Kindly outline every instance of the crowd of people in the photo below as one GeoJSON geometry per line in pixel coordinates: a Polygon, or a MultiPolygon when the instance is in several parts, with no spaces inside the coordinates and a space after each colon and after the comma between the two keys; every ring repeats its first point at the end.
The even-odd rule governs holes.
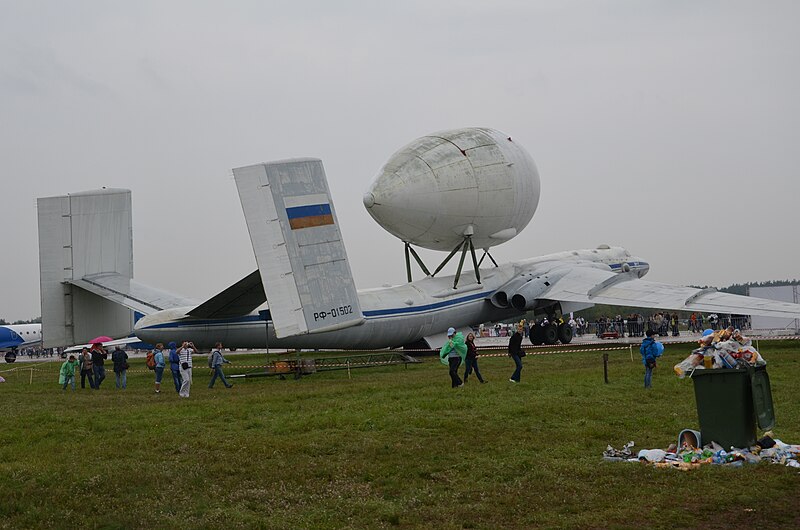
{"type": "MultiPolygon", "coordinates": [[[[449,375],[451,379],[451,388],[463,387],[467,380],[469,375],[474,372],[477,379],[482,384],[487,382],[481,375],[478,365],[477,349],[474,342],[476,336],[470,332],[465,339],[462,333],[450,327],[447,332],[447,340],[440,350],[440,361],[449,368],[449,375]],[[459,375],[458,369],[462,363],[466,364],[463,381],[459,375]]],[[[508,382],[519,383],[523,366],[521,359],[526,355],[521,345],[527,322],[522,321],[515,327],[508,344],[508,354],[515,364],[515,369],[508,382]]]]}
{"type": "MultiPolygon", "coordinates": [[[[594,327],[595,336],[601,337],[605,333],[616,333],[621,337],[644,337],[647,331],[653,331],[655,335],[664,337],[669,336],[679,336],[682,328],[691,333],[699,333],[708,328],[715,330],[731,326],[741,329],[750,329],[750,317],[742,315],[726,315],[720,316],[714,313],[705,316],[701,313],[692,313],[689,317],[681,318],[677,313],[657,312],[646,317],[638,313],[630,314],[626,316],[618,315],[613,317],[601,316],[593,323],[587,323],[581,316],[575,320],[582,320],[587,327],[594,327]]],[[[580,332],[580,325],[576,334],[580,336],[587,331],[580,332]]]]}
{"type": "MultiPolygon", "coordinates": [[[[166,353],[162,343],[158,343],[152,351],[147,354],[146,364],[155,374],[155,392],[160,393],[164,371],[169,363],[175,390],[181,398],[189,398],[192,381],[193,356],[199,352],[191,341],[183,341],[179,349],[176,342],[170,342],[166,353]]],[[[61,366],[59,374],[59,382],[64,392],[69,386],[76,391],[76,381],[80,374],[80,387],[85,390],[87,381],[91,390],[99,390],[106,377],[106,362],[109,358],[109,353],[101,342],[84,347],[78,356],[71,354],[61,366]]],[[[218,378],[227,389],[234,385],[227,381],[222,366],[231,362],[222,355],[222,343],[218,342],[210,354],[208,366],[213,371],[207,388],[213,388],[218,378]]],[[[120,346],[116,346],[110,356],[117,389],[124,391],[127,387],[128,355],[120,346]]]]}

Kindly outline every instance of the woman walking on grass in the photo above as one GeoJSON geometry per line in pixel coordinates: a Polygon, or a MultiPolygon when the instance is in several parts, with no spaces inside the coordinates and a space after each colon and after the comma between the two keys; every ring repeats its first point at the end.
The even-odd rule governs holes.
{"type": "Polygon", "coordinates": [[[85,382],[87,378],[91,389],[95,389],[95,384],[93,375],[92,358],[91,354],[88,349],[89,348],[83,347],[81,355],[81,369],[80,373],[81,377],[81,388],[85,390],[85,382]]]}
{"type": "Polygon", "coordinates": [[[161,382],[163,377],[164,370],[166,365],[163,353],[163,343],[158,343],[155,348],[153,357],[155,362],[155,393],[160,393],[161,382]]]}
{"type": "Polygon", "coordinates": [[[463,380],[466,384],[468,376],[473,372],[473,369],[478,380],[482,383],[486,382],[482,377],[479,370],[477,360],[477,350],[474,343],[475,337],[473,333],[468,333],[466,340],[467,353],[466,354],[466,367],[463,380]]]}

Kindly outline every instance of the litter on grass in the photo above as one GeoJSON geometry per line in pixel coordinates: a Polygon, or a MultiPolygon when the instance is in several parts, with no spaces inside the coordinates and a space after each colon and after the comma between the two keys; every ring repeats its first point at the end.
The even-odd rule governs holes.
{"type": "Polygon", "coordinates": [[[672,443],[667,449],[642,449],[634,456],[631,449],[635,444],[631,441],[618,450],[609,445],[603,453],[604,461],[614,461],[639,462],[659,468],[674,468],[682,470],[696,469],[706,464],[739,467],[745,464],[757,464],[763,462],[783,465],[800,469],[798,458],[800,454],[800,445],[787,444],[776,438],[772,432],[768,432],[750,448],[731,448],[727,450],[715,442],[696,448],[691,442],[694,438],[683,434],[689,432],[697,432],[684,430],[679,438],[680,445],[672,443]]]}

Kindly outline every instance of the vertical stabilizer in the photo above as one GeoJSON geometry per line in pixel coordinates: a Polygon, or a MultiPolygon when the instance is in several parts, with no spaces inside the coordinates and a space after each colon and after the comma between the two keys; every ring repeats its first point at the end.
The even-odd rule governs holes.
{"type": "Polygon", "coordinates": [[[294,159],[239,168],[233,170],[276,334],[282,337],[333,330],[363,323],[363,317],[321,160],[314,159],[294,159]]]}
{"type": "Polygon", "coordinates": [[[70,283],[94,274],[115,273],[129,279],[133,277],[131,194],[129,190],[115,189],[104,189],[62,196],[38,198],[38,213],[40,274],[43,344],[45,348],[83,343],[98,335],[123,336],[131,332],[133,321],[131,310],[75,286],[70,283]]]}

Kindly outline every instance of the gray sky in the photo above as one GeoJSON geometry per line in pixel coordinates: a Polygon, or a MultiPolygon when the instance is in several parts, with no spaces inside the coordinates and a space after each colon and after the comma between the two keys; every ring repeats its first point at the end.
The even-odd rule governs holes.
{"type": "MultiPolygon", "coordinates": [[[[800,3],[789,1],[570,1],[216,2],[0,1],[0,144],[3,256],[0,266],[0,317],[10,320],[40,315],[35,198],[109,186],[133,190],[135,276],[139,281],[203,300],[255,270],[255,262],[230,168],[296,156],[323,158],[358,288],[406,281],[402,245],[372,221],[361,203],[362,194],[387,157],[411,140],[433,131],[469,126],[490,126],[512,135],[536,159],[543,185],[538,212],[524,233],[493,251],[499,262],[603,243],[623,246],[652,263],[648,279],[678,284],[724,284],[800,277],[797,212],[800,69],[800,3]]],[[[423,251],[430,262],[440,255],[423,251]]]]}

